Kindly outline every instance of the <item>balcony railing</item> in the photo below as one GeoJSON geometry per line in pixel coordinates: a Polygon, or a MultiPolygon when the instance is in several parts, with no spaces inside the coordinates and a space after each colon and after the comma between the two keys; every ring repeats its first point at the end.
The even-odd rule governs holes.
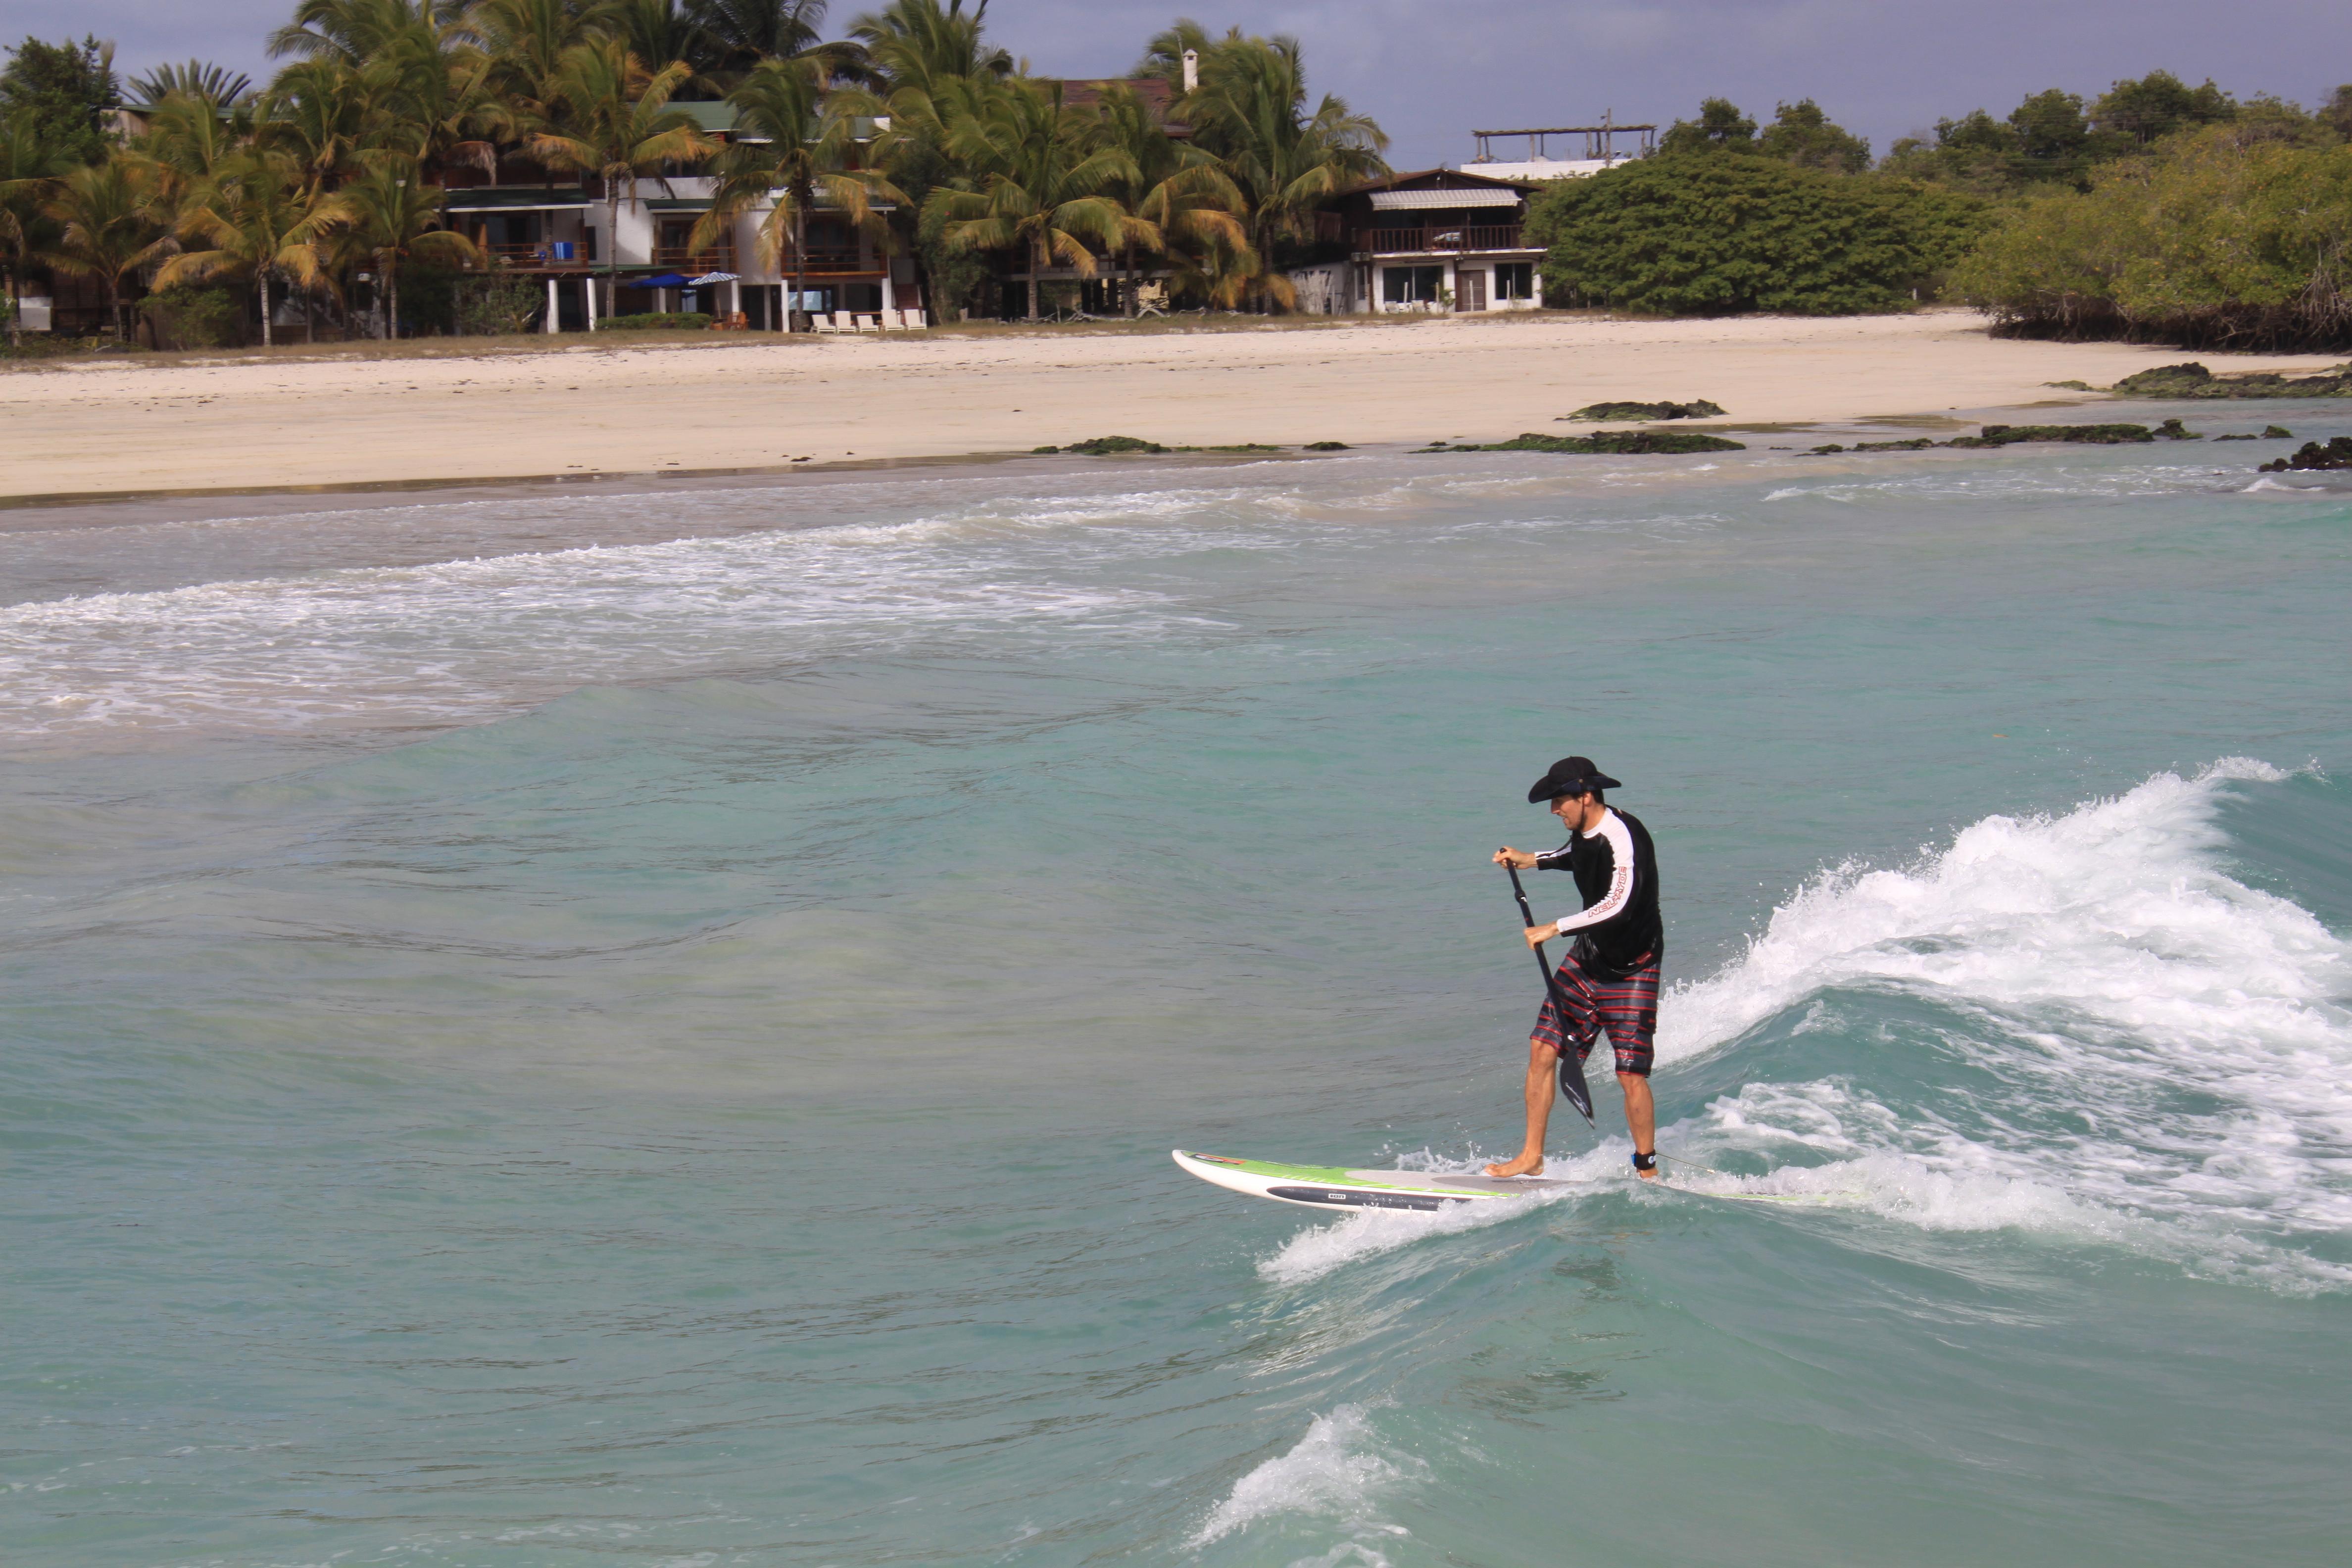
{"type": "Polygon", "coordinates": [[[557,241],[542,241],[535,243],[506,243],[483,245],[478,247],[488,258],[520,266],[545,265],[562,266],[578,266],[585,263],[585,245],[581,241],[562,242],[570,251],[568,257],[559,253],[557,241]]]}
{"type": "MultiPolygon", "coordinates": [[[[810,277],[835,276],[878,271],[880,266],[867,263],[856,249],[817,249],[813,247],[807,254],[803,272],[810,277]]],[[[795,270],[794,258],[788,248],[783,252],[779,268],[784,277],[791,278],[795,270]]]]}
{"type": "Polygon", "coordinates": [[[1465,251],[1488,251],[1524,248],[1520,224],[1468,226],[1458,225],[1408,228],[1381,228],[1357,230],[1352,247],[1360,252],[1380,255],[1465,251]]]}
{"type": "Polygon", "coordinates": [[[735,271],[734,254],[731,243],[709,247],[660,246],[654,247],[649,259],[651,265],[699,274],[710,271],[735,271]]]}

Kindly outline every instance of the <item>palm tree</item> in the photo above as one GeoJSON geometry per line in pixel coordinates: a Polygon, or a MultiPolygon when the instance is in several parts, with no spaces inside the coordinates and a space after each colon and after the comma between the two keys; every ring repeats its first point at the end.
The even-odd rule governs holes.
{"type": "Polygon", "coordinates": [[[763,61],[791,59],[816,52],[837,74],[853,62],[844,53],[855,53],[853,46],[823,47],[820,30],[827,6],[826,0],[692,0],[691,16],[710,55],[713,69],[735,79],[744,78],[763,61]]]}
{"type": "Polygon", "coordinates": [[[1381,153],[1389,140],[1372,120],[1351,112],[1343,100],[1327,93],[1310,116],[1299,45],[1294,37],[1241,38],[1237,33],[1211,47],[1200,62],[1199,88],[1180,100],[1177,110],[1194,129],[1197,143],[1214,154],[1248,199],[1250,241],[1256,258],[1247,289],[1260,299],[1289,306],[1294,293],[1286,279],[1272,270],[1278,243],[1310,237],[1313,214],[1323,200],[1388,171],[1381,153]]]}
{"type": "Polygon", "coordinates": [[[45,134],[37,108],[21,107],[0,124],[0,268],[5,271],[8,289],[7,332],[12,344],[21,342],[20,306],[25,270],[36,248],[45,205],[53,193],[56,177],[68,168],[70,163],[45,134]]]}
{"type": "Polygon", "coordinates": [[[307,187],[313,193],[331,190],[353,169],[379,116],[374,93],[362,75],[337,60],[323,58],[299,61],[284,68],[259,100],[256,119],[257,135],[263,144],[287,151],[299,163],[307,187]]]}
{"type": "Polygon", "coordinates": [[[300,167],[283,153],[250,153],[219,174],[181,218],[182,250],[157,271],[157,287],[230,277],[248,279],[258,292],[264,348],[274,346],[271,281],[280,274],[305,289],[316,288],[323,277],[320,237],[347,220],[334,199],[305,193],[300,167]],[[207,245],[206,249],[185,248],[190,244],[207,245]]]}
{"type": "Polygon", "coordinates": [[[1137,251],[1164,252],[1181,246],[1189,258],[1208,252],[1249,253],[1247,235],[1239,216],[1248,211],[1244,197],[1213,157],[1202,150],[1171,139],[1143,98],[1123,84],[1106,90],[1098,105],[1103,142],[1126,152],[1137,168],[1137,179],[1125,184],[1119,194],[1129,214],[1136,219],[1123,254],[1127,314],[1134,317],[1139,310],[1137,251]]]}
{"type": "Polygon", "coordinates": [[[78,276],[104,279],[108,285],[118,339],[129,336],[122,281],[158,257],[170,238],[154,218],[153,174],[148,167],[131,159],[113,158],[102,164],[77,166],[57,182],[45,213],[60,226],[58,240],[44,258],[51,268],[78,276]]]}
{"type": "Polygon", "coordinates": [[[909,89],[930,95],[950,81],[981,78],[1002,79],[1012,75],[1013,63],[1008,52],[983,41],[983,22],[988,0],[980,0],[968,14],[962,9],[963,0],[950,0],[943,9],[937,0],[893,0],[884,10],[860,16],[849,32],[862,45],[886,94],[909,89]]]}
{"type": "Polygon", "coordinates": [[[491,68],[488,84],[527,127],[543,127],[556,114],[555,86],[564,52],[604,33],[610,20],[610,0],[477,0],[466,20],[491,68]]]}
{"type": "Polygon", "coordinates": [[[219,66],[192,58],[182,65],[163,65],[131,81],[131,85],[141,96],[141,100],[152,105],[173,96],[205,100],[216,109],[239,105],[252,95],[251,79],[242,72],[233,72],[219,66]]]}
{"type": "Polygon", "coordinates": [[[354,69],[379,57],[402,37],[420,34],[439,39],[457,26],[464,8],[463,0],[299,0],[290,21],[269,35],[268,45],[270,56],[311,59],[331,58],[354,69]]]}
{"type": "Polygon", "coordinates": [[[604,184],[608,213],[606,229],[606,313],[611,312],[618,267],[618,212],[625,197],[633,203],[640,177],[660,177],[670,165],[703,163],[718,148],[669,100],[692,73],[686,62],[673,61],[653,72],[616,37],[577,45],[564,54],[554,86],[562,113],[555,128],[530,134],[524,142],[529,154],[548,167],[595,174],[604,184]]]}
{"type": "Polygon", "coordinates": [[[1156,239],[1107,192],[1140,177],[1132,157],[1116,146],[1097,146],[1091,117],[1065,106],[1058,86],[1051,93],[1024,79],[1003,83],[989,95],[982,112],[948,127],[944,151],[976,172],[979,190],[937,188],[925,205],[923,223],[953,251],[1022,249],[1027,260],[1027,318],[1040,317],[1040,276],[1058,258],[1085,278],[1094,277],[1097,268],[1088,240],[1113,250],[1133,239],[1148,244],[1156,239]]]}
{"type": "Polygon", "coordinates": [[[763,264],[775,265],[789,235],[793,279],[789,327],[806,294],[806,223],[809,211],[822,204],[841,212],[854,226],[869,230],[878,226],[871,214],[871,198],[904,202],[903,195],[878,174],[852,169],[855,153],[853,103],[826,106],[825,66],[814,57],[763,60],[729,99],[737,110],[736,138],[718,157],[719,181],[710,209],[695,227],[695,244],[710,244],[737,216],[773,197],[773,207],[759,229],[763,264]]]}
{"type": "Polygon", "coordinates": [[[611,0],[608,30],[636,58],[650,66],[683,62],[689,69],[681,80],[680,90],[709,90],[709,74],[717,63],[719,51],[695,8],[681,5],[678,0],[611,0]]]}
{"type": "Polygon", "coordinates": [[[441,226],[443,191],[424,182],[418,160],[394,153],[375,153],[364,158],[360,173],[319,208],[331,221],[347,228],[352,246],[373,260],[382,275],[387,305],[387,339],[399,336],[399,273],[402,264],[414,258],[460,266],[479,263],[482,254],[466,236],[441,226]]]}

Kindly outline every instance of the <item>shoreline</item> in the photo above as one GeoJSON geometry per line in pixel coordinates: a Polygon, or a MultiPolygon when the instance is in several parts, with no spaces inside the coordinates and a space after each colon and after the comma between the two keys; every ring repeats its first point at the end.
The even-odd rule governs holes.
{"type": "MultiPolygon", "coordinates": [[[[1995,339],[1974,312],[1941,310],[1895,317],[1718,319],[1649,321],[1540,318],[1332,323],[1311,331],[916,335],[731,343],[716,356],[700,344],[566,344],[572,351],[150,365],[112,360],[0,379],[12,459],[0,476],[0,515],[43,508],[505,486],[740,479],[1006,461],[1050,446],[1114,434],[1195,447],[1339,440],[1357,449],[1506,439],[1526,430],[1586,430],[1559,417],[1592,401],[1713,398],[1727,415],[1671,427],[1733,432],[1933,419],[1979,410],[2103,404],[2106,395],[2053,388],[2063,380],[2104,384],[2185,356],[2176,348],[1995,339]]],[[[2309,371],[2331,363],[2311,355],[2203,355],[2219,368],[2309,371]]],[[[1155,457],[1221,461],[1225,454],[1155,457]]]]}

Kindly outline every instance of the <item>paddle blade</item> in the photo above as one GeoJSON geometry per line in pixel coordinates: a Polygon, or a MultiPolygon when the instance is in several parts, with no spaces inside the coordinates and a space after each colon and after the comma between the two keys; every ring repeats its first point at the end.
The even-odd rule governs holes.
{"type": "Polygon", "coordinates": [[[1559,1087],[1562,1094],[1590,1123],[1593,1121],[1593,1108],[1591,1097],[1584,1076],[1583,1064],[1571,1048],[1562,1053],[1558,1063],[1559,1087]]]}

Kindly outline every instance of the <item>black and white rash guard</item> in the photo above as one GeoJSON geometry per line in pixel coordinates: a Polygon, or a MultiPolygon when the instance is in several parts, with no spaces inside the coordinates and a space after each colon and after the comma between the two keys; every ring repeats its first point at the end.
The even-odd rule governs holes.
{"type": "Polygon", "coordinates": [[[1582,911],[1557,921],[1559,934],[1576,939],[1572,952],[1588,974],[1599,981],[1622,980],[1654,963],[1663,945],[1657,872],[1651,837],[1637,817],[1604,806],[1601,823],[1591,833],[1577,833],[1559,849],[1537,856],[1538,868],[1570,870],[1585,902],[1582,911]]]}

